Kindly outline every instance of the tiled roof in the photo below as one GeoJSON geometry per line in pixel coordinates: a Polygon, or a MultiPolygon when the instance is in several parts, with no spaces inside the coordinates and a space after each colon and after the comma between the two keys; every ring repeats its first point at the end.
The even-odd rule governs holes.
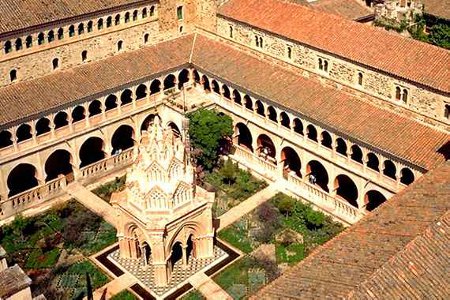
{"type": "Polygon", "coordinates": [[[59,107],[65,107],[77,100],[91,97],[95,98],[97,94],[112,89],[118,89],[123,85],[187,64],[192,46],[192,35],[152,46],[114,56],[101,61],[85,64],[68,70],[60,71],[44,77],[11,85],[0,89],[0,128],[5,127],[9,123],[16,122],[59,107]]]}
{"type": "Polygon", "coordinates": [[[0,0],[0,34],[22,29],[34,26],[78,16],[133,3],[139,3],[143,0],[88,0],[80,2],[79,0],[0,0]]]}
{"type": "Polygon", "coordinates": [[[338,236],[317,249],[304,260],[258,292],[252,299],[342,299],[351,297],[355,299],[444,299],[449,297],[448,284],[448,271],[450,267],[448,257],[450,210],[450,161],[430,172],[338,236]]]}
{"type": "Polygon", "coordinates": [[[392,33],[380,28],[376,28],[348,20],[338,16],[317,11],[301,5],[273,0],[231,0],[220,8],[219,14],[224,16],[285,37],[363,65],[446,92],[450,92],[450,52],[446,50],[392,33]]]}
{"type": "Polygon", "coordinates": [[[301,0],[294,0],[293,2],[308,6],[315,9],[329,13],[335,14],[351,20],[357,20],[374,14],[374,9],[366,6],[363,1],[359,0],[319,0],[315,1],[301,0]]]}
{"type": "Polygon", "coordinates": [[[449,20],[450,20],[450,0],[422,0],[425,6],[425,12],[432,15],[449,20]]]}
{"type": "Polygon", "coordinates": [[[31,280],[23,271],[17,264],[13,266],[8,268],[0,272],[0,299],[7,299],[16,293],[30,286],[31,284],[31,280]]]}
{"type": "Polygon", "coordinates": [[[414,121],[362,101],[335,89],[322,86],[319,82],[292,73],[279,67],[239,51],[223,43],[199,35],[196,39],[192,59],[195,66],[219,77],[259,96],[268,99],[309,118],[314,121],[334,130],[411,162],[426,169],[430,169],[434,164],[444,162],[444,157],[435,152],[450,139],[450,135],[435,130],[414,121]]]}

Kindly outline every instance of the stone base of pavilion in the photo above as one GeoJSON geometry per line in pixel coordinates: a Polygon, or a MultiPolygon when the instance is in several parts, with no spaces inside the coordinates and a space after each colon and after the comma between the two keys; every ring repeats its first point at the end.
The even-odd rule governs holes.
{"type": "MultiPolygon", "coordinates": [[[[97,261],[102,264],[104,268],[111,269],[112,264],[116,270],[116,268],[135,277],[141,286],[151,294],[156,299],[164,299],[171,295],[176,294],[181,289],[185,289],[185,287],[189,282],[189,278],[200,272],[206,272],[229,258],[229,254],[218,246],[214,245],[214,257],[205,259],[197,259],[193,257],[189,257],[187,268],[183,268],[181,259],[174,264],[171,280],[167,286],[161,287],[155,285],[152,265],[150,260],[149,265],[145,266],[142,259],[128,259],[120,257],[118,247],[109,252],[105,258],[109,262],[101,261],[97,261]]],[[[115,273],[112,269],[108,271],[115,273]]]]}

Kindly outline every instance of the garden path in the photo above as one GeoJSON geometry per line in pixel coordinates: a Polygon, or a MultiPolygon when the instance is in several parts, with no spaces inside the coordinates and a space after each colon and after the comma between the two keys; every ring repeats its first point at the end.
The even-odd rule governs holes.
{"type": "Polygon", "coordinates": [[[122,275],[109,282],[103,286],[94,291],[93,295],[93,299],[96,300],[109,299],[116,294],[120,293],[123,290],[137,283],[137,279],[129,273],[126,273],[122,275]]]}
{"type": "Polygon", "coordinates": [[[109,204],[102,199],[97,196],[79,183],[74,182],[65,187],[68,194],[74,198],[87,208],[97,214],[103,218],[112,225],[115,225],[116,217],[116,213],[114,208],[109,204]]]}
{"type": "Polygon", "coordinates": [[[207,299],[232,299],[232,297],[227,293],[216,283],[209,277],[202,272],[200,272],[189,278],[189,283],[203,295],[207,299]]]}
{"type": "Polygon", "coordinates": [[[228,211],[222,215],[218,218],[219,222],[217,230],[218,232],[236,221],[253,210],[254,209],[274,196],[283,189],[280,182],[276,181],[268,186],[262,190],[253,195],[228,211]]]}

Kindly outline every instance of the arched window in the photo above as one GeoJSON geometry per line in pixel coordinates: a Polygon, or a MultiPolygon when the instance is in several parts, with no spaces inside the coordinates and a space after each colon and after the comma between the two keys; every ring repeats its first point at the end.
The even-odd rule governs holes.
{"type": "Polygon", "coordinates": [[[401,89],[400,87],[396,87],[395,92],[395,98],[396,100],[400,100],[401,98],[401,89]]]}
{"type": "Polygon", "coordinates": [[[16,51],[17,51],[21,50],[23,46],[22,43],[22,39],[18,38],[19,39],[16,39],[15,43],[15,47],[16,51]]]}
{"type": "Polygon", "coordinates": [[[78,35],[80,35],[84,33],[84,24],[82,23],[81,22],[78,26],[78,35]]]}
{"type": "Polygon", "coordinates": [[[90,20],[87,24],[87,32],[89,33],[93,31],[93,22],[91,21],[90,20]]]}
{"type": "Polygon", "coordinates": [[[133,18],[132,16],[134,22],[135,21],[138,19],[138,12],[136,9],[133,13],[133,18]]]}
{"type": "Polygon", "coordinates": [[[403,89],[402,97],[402,101],[405,103],[407,103],[408,99],[408,91],[407,89],[403,89]]]}
{"type": "Polygon", "coordinates": [[[287,55],[288,59],[291,59],[292,57],[292,47],[288,46],[287,47],[287,55]]]}
{"type": "Polygon", "coordinates": [[[117,45],[117,49],[119,52],[122,51],[123,47],[123,41],[118,41],[117,45]]]}
{"type": "Polygon", "coordinates": [[[362,72],[358,72],[358,85],[362,86],[363,84],[363,74],[362,72]]]}
{"type": "Polygon", "coordinates": [[[368,153],[367,156],[367,167],[376,171],[379,171],[379,161],[378,157],[374,154],[372,153],[368,153]]]}
{"type": "Polygon", "coordinates": [[[120,14],[117,14],[115,17],[115,24],[116,26],[120,24],[120,14]]]}
{"type": "Polygon", "coordinates": [[[4,50],[5,54],[10,53],[12,50],[12,46],[11,41],[6,41],[4,44],[4,50]]]}
{"type": "Polygon", "coordinates": [[[18,70],[14,69],[10,71],[10,81],[13,82],[17,80],[17,71],[18,70]]]}
{"type": "Polygon", "coordinates": [[[46,133],[51,131],[50,125],[50,121],[46,118],[42,118],[37,121],[35,127],[37,137],[38,136],[46,133]]]}
{"type": "Polygon", "coordinates": [[[62,40],[64,37],[64,30],[63,28],[59,28],[58,31],[58,40],[62,40]]]}
{"type": "Polygon", "coordinates": [[[68,116],[66,112],[62,111],[60,111],[55,115],[54,120],[55,129],[57,129],[68,125],[69,124],[68,120],[68,116]]]}
{"type": "Polygon", "coordinates": [[[251,98],[249,97],[251,96],[245,95],[244,98],[244,102],[245,108],[253,111],[253,103],[251,98]]]}
{"type": "Polygon", "coordinates": [[[128,23],[130,20],[130,13],[128,12],[126,12],[124,18],[125,23],[128,23]]]}
{"type": "Polygon", "coordinates": [[[383,174],[395,180],[397,179],[396,176],[396,168],[393,162],[389,160],[385,160],[387,161],[384,161],[384,165],[383,174]]]}
{"type": "Polygon", "coordinates": [[[323,70],[323,60],[320,58],[318,58],[318,64],[319,70],[323,70]]]}
{"type": "Polygon", "coordinates": [[[31,130],[31,126],[28,124],[23,124],[19,126],[16,133],[17,141],[18,143],[26,140],[31,139],[32,135],[31,130]]]}
{"type": "Polygon", "coordinates": [[[69,28],[69,37],[74,37],[75,35],[75,26],[73,25],[72,24],[69,28]]]}
{"type": "Polygon", "coordinates": [[[100,101],[99,100],[95,100],[91,102],[88,109],[89,113],[89,117],[96,115],[101,114],[102,110],[101,106],[102,106],[100,101]]]}
{"type": "Polygon", "coordinates": [[[445,105],[444,114],[444,118],[448,120],[450,119],[450,105],[448,104],[445,105]]]}
{"type": "Polygon", "coordinates": [[[52,61],[52,65],[53,69],[54,70],[58,68],[59,68],[59,60],[58,58],[54,58],[52,61]]]}
{"type": "Polygon", "coordinates": [[[108,28],[112,26],[112,18],[113,17],[109,16],[106,21],[106,27],[108,28]]]}
{"type": "Polygon", "coordinates": [[[294,126],[294,132],[298,133],[299,134],[303,135],[303,125],[300,119],[296,118],[293,120],[294,126]]]}
{"type": "Polygon", "coordinates": [[[49,43],[50,43],[54,41],[55,39],[54,32],[55,31],[51,30],[48,32],[47,39],[49,43]]]}
{"type": "Polygon", "coordinates": [[[328,72],[328,61],[326,60],[324,60],[324,71],[327,72],[328,72]]]}
{"type": "Polygon", "coordinates": [[[98,30],[102,30],[103,28],[103,20],[101,17],[97,22],[97,26],[98,30]]]}
{"type": "Polygon", "coordinates": [[[361,149],[357,145],[353,145],[351,148],[351,159],[357,162],[362,163],[362,153],[361,149]]]}
{"type": "Polygon", "coordinates": [[[317,132],[316,128],[312,125],[310,125],[312,124],[308,125],[306,129],[307,131],[307,135],[308,139],[312,140],[316,142],[317,142],[317,132]]]}
{"type": "Polygon", "coordinates": [[[414,176],[413,172],[409,169],[407,168],[403,168],[401,171],[401,175],[400,182],[403,184],[408,185],[414,182],[414,176]]]}
{"type": "Polygon", "coordinates": [[[233,38],[233,26],[230,25],[229,28],[229,37],[232,38],[233,38]]]}
{"type": "Polygon", "coordinates": [[[345,156],[347,156],[347,146],[344,140],[340,138],[339,137],[336,141],[336,152],[345,156]]]}
{"type": "Polygon", "coordinates": [[[142,11],[142,18],[147,18],[148,15],[147,8],[144,8],[142,11]]]}
{"type": "Polygon", "coordinates": [[[87,60],[88,54],[87,50],[83,50],[85,51],[82,51],[81,56],[82,62],[85,62],[87,60]]]}
{"type": "Polygon", "coordinates": [[[260,48],[263,48],[263,39],[260,35],[259,40],[259,44],[260,48]]]}
{"type": "Polygon", "coordinates": [[[331,149],[332,147],[332,140],[331,136],[328,132],[324,131],[323,131],[321,135],[321,145],[327,148],[331,149]]]}
{"type": "Polygon", "coordinates": [[[150,34],[146,33],[144,35],[144,44],[147,44],[149,40],[149,35],[150,34]]]}
{"type": "Polygon", "coordinates": [[[42,32],[38,34],[38,45],[42,45],[43,44],[45,40],[44,37],[44,32],[43,34],[42,32]]]}
{"type": "Polygon", "coordinates": [[[269,120],[273,121],[274,122],[278,122],[277,117],[277,113],[274,107],[270,106],[267,109],[268,116],[269,120]]]}
{"type": "Polygon", "coordinates": [[[177,16],[178,20],[183,20],[184,16],[183,15],[183,6],[178,6],[177,9],[177,16]]]}
{"type": "Polygon", "coordinates": [[[150,8],[150,16],[154,16],[155,12],[155,8],[156,7],[152,6],[150,8]]]}
{"type": "Polygon", "coordinates": [[[74,123],[85,119],[85,108],[82,106],[80,105],[76,107],[72,110],[72,120],[74,123]]]}
{"type": "Polygon", "coordinates": [[[290,119],[288,115],[286,114],[288,113],[283,112],[280,114],[280,118],[281,124],[282,126],[287,128],[290,129],[290,119]]]}
{"type": "Polygon", "coordinates": [[[3,148],[5,148],[10,146],[13,144],[12,140],[12,136],[11,132],[10,132],[6,130],[2,130],[4,131],[0,131],[0,149],[3,148]]]}
{"type": "Polygon", "coordinates": [[[26,39],[26,48],[31,48],[32,46],[33,39],[32,36],[28,36],[26,39]]]}

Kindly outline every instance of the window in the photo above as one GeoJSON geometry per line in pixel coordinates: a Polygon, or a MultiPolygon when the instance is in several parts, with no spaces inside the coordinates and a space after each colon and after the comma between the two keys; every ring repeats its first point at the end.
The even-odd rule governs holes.
{"type": "Polygon", "coordinates": [[[103,28],[103,20],[104,19],[100,18],[97,23],[97,26],[98,30],[102,30],[103,28]]]}
{"type": "Polygon", "coordinates": [[[153,6],[151,6],[150,11],[150,16],[154,16],[155,12],[155,7],[153,6]]]}
{"type": "Polygon", "coordinates": [[[123,49],[123,41],[119,41],[117,44],[117,48],[119,52],[120,51],[123,49]]]}
{"type": "Polygon", "coordinates": [[[18,38],[15,43],[16,52],[17,51],[18,51],[22,49],[22,40],[19,38],[18,38]]]}
{"type": "Polygon", "coordinates": [[[177,9],[177,16],[178,20],[183,20],[183,6],[178,6],[177,9]]]}
{"type": "Polygon", "coordinates": [[[319,70],[326,72],[328,72],[328,60],[321,58],[319,58],[318,61],[318,66],[319,70]]]}
{"type": "Polygon", "coordinates": [[[149,40],[149,35],[147,32],[144,36],[144,44],[147,44],[149,40]]]}
{"type": "Polygon", "coordinates": [[[62,40],[64,37],[64,29],[62,28],[61,27],[58,31],[58,40],[62,40]]]}
{"type": "Polygon", "coordinates": [[[69,37],[71,37],[75,36],[75,29],[74,25],[71,25],[69,28],[69,37]]]}
{"type": "Polygon", "coordinates": [[[53,42],[55,40],[54,31],[52,30],[48,32],[48,34],[47,39],[49,43],[53,42]]]}
{"type": "Polygon", "coordinates": [[[358,85],[362,86],[363,84],[363,74],[362,72],[358,72],[358,85]]]}
{"type": "Polygon", "coordinates": [[[136,9],[133,13],[133,21],[137,21],[138,17],[138,12],[136,9]]]}
{"type": "Polygon", "coordinates": [[[12,50],[11,42],[10,41],[6,41],[4,45],[4,50],[6,54],[11,52],[12,50]]]}
{"type": "Polygon", "coordinates": [[[82,50],[81,56],[82,62],[85,62],[87,59],[87,52],[85,49],[83,52],[82,50]]]}
{"type": "Polygon", "coordinates": [[[288,46],[287,47],[287,55],[288,59],[292,59],[292,47],[288,46]]]}
{"type": "Polygon", "coordinates": [[[13,82],[17,80],[17,70],[14,69],[10,71],[10,81],[13,82]]]}
{"type": "Polygon", "coordinates": [[[38,38],[38,45],[42,45],[44,42],[44,35],[43,33],[39,33],[38,38]]]}
{"type": "Polygon", "coordinates": [[[144,8],[142,12],[142,18],[147,18],[148,15],[147,8],[144,8]]]}
{"type": "Polygon", "coordinates": [[[28,36],[26,39],[26,48],[28,48],[32,47],[32,36],[28,36]]]}
{"type": "Polygon", "coordinates": [[[405,103],[407,103],[409,97],[409,93],[407,89],[405,88],[399,87],[401,86],[396,86],[395,89],[395,98],[397,101],[401,101],[400,100],[405,103]]]}
{"type": "Polygon", "coordinates": [[[106,23],[106,27],[108,28],[112,26],[112,18],[110,15],[107,19],[106,23]]]}
{"type": "Polygon", "coordinates": [[[89,33],[93,31],[93,22],[91,21],[89,21],[87,25],[87,32],[89,33]]]}
{"type": "Polygon", "coordinates": [[[263,48],[263,38],[260,36],[256,35],[255,37],[255,41],[256,47],[263,48]]]}
{"type": "Polygon", "coordinates": [[[57,58],[53,59],[52,62],[53,70],[57,69],[59,66],[59,59],[57,58]]]}
{"type": "Polygon", "coordinates": [[[84,24],[82,23],[80,23],[78,27],[78,35],[80,35],[84,33],[84,24]]]}
{"type": "Polygon", "coordinates": [[[229,34],[230,38],[233,38],[233,26],[230,25],[229,28],[229,34]]]}
{"type": "Polygon", "coordinates": [[[179,28],[179,32],[182,33],[183,31],[183,26],[180,26],[179,28]]]}
{"type": "Polygon", "coordinates": [[[128,12],[126,13],[125,14],[125,23],[128,23],[130,20],[130,13],[128,12]]]}
{"type": "Polygon", "coordinates": [[[120,14],[116,15],[115,20],[115,25],[119,25],[120,23],[120,15],[118,15],[120,14]]]}
{"type": "Polygon", "coordinates": [[[444,117],[448,120],[450,120],[450,104],[446,104],[445,107],[444,113],[444,117]]]}

